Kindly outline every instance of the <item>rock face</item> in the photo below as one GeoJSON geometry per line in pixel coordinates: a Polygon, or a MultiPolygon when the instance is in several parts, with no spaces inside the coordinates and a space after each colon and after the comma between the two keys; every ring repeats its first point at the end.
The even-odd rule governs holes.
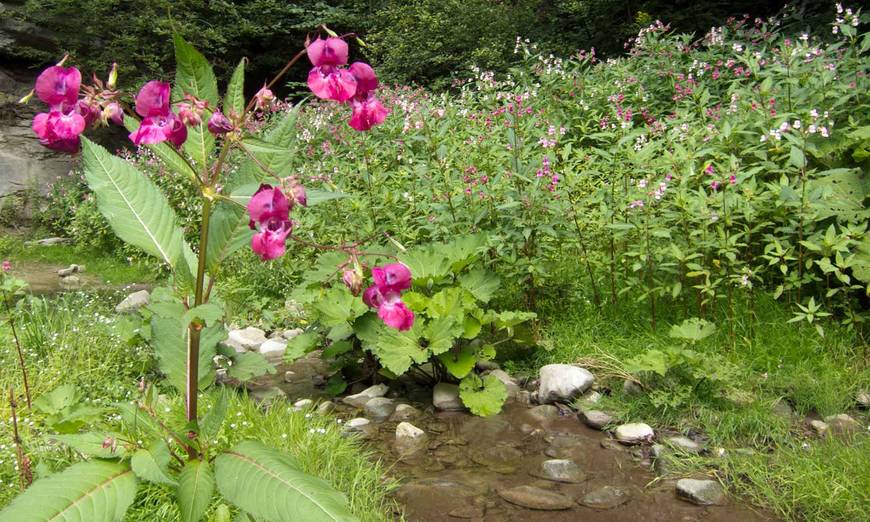
{"type": "Polygon", "coordinates": [[[286,342],[274,339],[268,339],[260,345],[257,351],[269,361],[273,363],[281,362],[286,351],[286,342]]]}
{"type": "Polygon", "coordinates": [[[544,403],[560,401],[564,402],[569,401],[585,392],[594,383],[594,377],[587,369],[564,364],[550,364],[542,367],[539,372],[539,402],[544,403]]]}
{"type": "Polygon", "coordinates": [[[150,300],[150,293],[146,290],[142,290],[130,294],[114,308],[117,313],[127,313],[135,311],[144,306],[148,305],[150,300]]]}
{"type": "Polygon", "coordinates": [[[397,425],[395,435],[395,447],[398,454],[405,456],[415,453],[425,448],[428,438],[424,431],[407,422],[402,422],[397,425]]]}
{"type": "Polygon", "coordinates": [[[624,424],[616,428],[615,433],[616,439],[620,442],[627,445],[638,444],[651,441],[654,437],[654,432],[651,427],[643,423],[630,423],[628,424],[624,424]]]}
{"type": "Polygon", "coordinates": [[[712,480],[680,479],[676,485],[676,493],[678,498],[699,505],[722,505],[726,503],[726,497],[723,489],[717,481],[712,480]]]}
{"type": "Polygon", "coordinates": [[[542,462],[539,469],[535,470],[532,474],[533,476],[556,482],[569,483],[581,483],[586,479],[586,475],[574,461],[567,459],[553,459],[542,462]]]}
{"type": "Polygon", "coordinates": [[[564,495],[531,486],[520,486],[498,491],[499,496],[506,501],[519,506],[535,510],[566,510],[572,508],[574,504],[572,499],[564,495]]]}
{"type": "Polygon", "coordinates": [[[585,424],[591,428],[601,430],[607,425],[612,423],[614,419],[606,413],[598,410],[589,410],[583,412],[581,415],[585,424]]]}
{"type": "Polygon", "coordinates": [[[437,383],[433,390],[433,404],[436,409],[443,411],[463,411],[465,407],[459,396],[459,386],[446,383],[437,383]]]}
{"type": "Polygon", "coordinates": [[[383,397],[389,390],[388,386],[384,384],[377,384],[368,388],[357,394],[346,396],[341,400],[346,404],[359,408],[363,408],[368,401],[374,398],[383,397]]]}
{"type": "Polygon", "coordinates": [[[613,508],[625,503],[630,499],[630,495],[627,490],[613,486],[604,486],[588,493],[578,501],[582,505],[596,509],[604,510],[613,508]]]}
{"type": "Polygon", "coordinates": [[[248,351],[257,351],[261,345],[267,341],[264,330],[254,327],[246,327],[248,328],[230,330],[228,334],[228,339],[223,343],[233,348],[240,353],[248,351]]]}

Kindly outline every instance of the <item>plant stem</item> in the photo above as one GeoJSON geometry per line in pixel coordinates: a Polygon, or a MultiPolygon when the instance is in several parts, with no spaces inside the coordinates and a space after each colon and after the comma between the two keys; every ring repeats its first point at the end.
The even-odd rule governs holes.
{"type": "Polygon", "coordinates": [[[585,243],[581,227],[577,218],[574,198],[572,193],[569,190],[568,195],[572,210],[572,216],[578,235],[578,241],[582,254],[585,259],[585,264],[592,288],[594,302],[597,308],[601,306],[601,299],[591,266],[591,262],[589,256],[585,243]]]}
{"type": "Polygon", "coordinates": [[[17,405],[15,400],[12,385],[9,388],[9,400],[13,429],[13,441],[16,447],[16,455],[22,491],[32,484],[33,478],[29,459],[24,452],[18,429],[16,409],[17,405]]]}
{"type": "Polygon", "coordinates": [[[32,399],[29,384],[27,370],[19,337],[18,337],[14,319],[9,302],[10,299],[8,295],[4,293],[3,298],[4,303],[8,316],[8,322],[11,328],[16,347],[20,367],[22,374],[23,382],[28,409],[32,409],[32,399]]]}

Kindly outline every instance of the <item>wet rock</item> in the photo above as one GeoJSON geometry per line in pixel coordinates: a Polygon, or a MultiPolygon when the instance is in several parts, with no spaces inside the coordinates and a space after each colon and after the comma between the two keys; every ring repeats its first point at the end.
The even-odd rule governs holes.
{"type": "Polygon", "coordinates": [[[459,396],[459,389],[457,385],[445,383],[437,383],[433,390],[433,404],[436,409],[443,411],[463,411],[465,408],[459,396]]]}
{"type": "Polygon", "coordinates": [[[494,369],[488,373],[494,376],[505,385],[508,392],[508,397],[511,398],[515,397],[521,390],[519,384],[506,372],[500,369],[494,369]]]}
{"type": "Polygon", "coordinates": [[[260,345],[257,351],[269,361],[273,363],[281,362],[286,351],[287,343],[283,341],[274,339],[268,339],[260,345]]]}
{"type": "Polygon", "coordinates": [[[501,368],[497,362],[485,360],[481,360],[476,363],[476,368],[481,372],[493,370],[497,370],[501,368]]]}
{"type": "Polygon", "coordinates": [[[85,267],[76,264],[72,264],[68,267],[63,269],[58,269],[57,273],[60,278],[67,277],[76,273],[83,272],[85,267]]]}
{"type": "Polygon", "coordinates": [[[589,492],[581,498],[578,502],[584,506],[596,509],[603,510],[614,508],[627,502],[630,498],[630,493],[626,489],[608,485],[589,492]]]}
{"type": "Polygon", "coordinates": [[[722,487],[717,481],[713,480],[681,479],[676,484],[676,493],[678,498],[699,505],[709,506],[712,505],[722,505],[726,503],[726,498],[725,493],[722,487]]]}
{"type": "Polygon", "coordinates": [[[635,395],[639,395],[643,394],[643,389],[637,382],[630,380],[626,379],[623,383],[623,394],[630,396],[635,395]]]}
{"type": "Polygon", "coordinates": [[[673,437],[669,437],[665,440],[669,445],[682,452],[690,454],[699,454],[703,449],[702,445],[684,436],[675,436],[673,437]]]}
{"type": "Polygon", "coordinates": [[[375,397],[366,402],[364,407],[366,414],[376,420],[384,420],[390,417],[396,409],[396,402],[392,399],[384,397],[375,397]]]}
{"type": "Polygon", "coordinates": [[[558,418],[560,415],[559,409],[555,406],[551,405],[540,405],[533,407],[529,410],[529,414],[538,421],[542,421],[548,419],[554,418],[558,418]]]}
{"type": "Polygon", "coordinates": [[[284,375],[284,382],[288,383],[293,382],[296,380],[297,376],[296,372],[292,371],[286,371],[284,375]]]}
{"type": "Polygon", "coordinates": [[[473,462],[485,467],[494,472],[506,475],[515,473],[517,470],[517,465],[523,456],[523,452],[511,446],[503,445],[497,445],[472,453],[471,458],[473,462]]]}
{"type": "Polygon", "coordinates": [[[604,439],[600,442],[600,446],[605,449],[617,450],[621,450],[624,448],[616,440],[612,439],[604,439]]]}
{"type": "Polygon", "coordinates": [[[287,341],[291,340],[304,332],[304,330],[300,328],[293,329],[285,330],[280,335],[287,341]]]}
{"type": "Polygon", "coordinates": [[[570,401],[590,388],[594,381],[594,377],[587,369],[565,364],[550,364],[542,367],[539,371],[539,379],[540,383],[538,392],[539,402],[546,403],[559,401],[564,402],[570,401]]]}
{"type": "Polygon", "coordinates": [[[591,391],[586,393],[577,400],[577,406],[582,410],[595,404],[599,403],[602,398],[602,394],[597,391],[591,391]]]}
{"type": "Polygon", "coordinates": [[[507,502],[530,509],[537,510],[564,510],[571,509],[574,503],[572,499],[564,495],[550,491],[531,486],[519,486],[511,488],[499,490],[498,495],[507,502]]]}
{"type": "Polygon", "coordinates": [[[398,404],[390,418],[391,421],[407,421],[415,419],[421,416],[422,412],[413,406],[406,404],[398,404]]]}
{"type": "Polygon", "coordinates": [[[135,311],[144,306],[149,305],[150,297],[148,290],[141,290],[130,294],[126,298],[116,305],[115,310],[118,313],[127,313],[135,311]]]}
{"type": "Polygon", "coordinates": [[[597,410],[588,410],[581,413],[584,423],[591,428],[601,430],[606,426],[612,423],[614,420],[611,416],[604,412],[597,410]]]}
{"type": "Polygon", "coordinates": [[[235,349],[237,352],[242,353],[248,351],[257,351],[260,346],[267,341],[264,330],[254,327],[248,327],[243,329],[234,329],[229,331],[227,340],[224,341],[224,344],[235,349]]]}
{"type": "Polygon", "coordinates": [[[810,422],[810,426],[818,436],[824,436],[828,434],[829,430],[829,425],[821,420],[813,420],[810,422]]]}
{"type": "Polygon", "coordinates": [[[556,482],[569,483],[581,483],[586,479],[586,475],[574,461],[567,459],[553,459],[542,462],[539,469],[534,470],[531,474],[536,477],[556,482]]]}
{"type": "Polygon", "coordinates": [[[778,399],[771,405],[772,412],[776,415],[785,418],[790,419],[794,417],[795,413],[791,406],[783,399],[778,399]]]}
{"type": "Polygon", "coordinates": [[[365,418],[357,417],[346,422],[343,431],[344,435],[351,434],[358,434],[363,436],[363,438],[367,438],[372,429],[371,421],[365,418]]]}
{"type": "Polygon", "coordinates": [[[832,435],[843,436],[848,436],[853,435],[861,431],[861,427],[860,423],[850,416],[846,414],[839,414],[830,416],[824,418],[824,421],[828,426],[832,435]]]}
{"type": "Polygon", "coordinates": [[[318,404],[316,408],[316,412],[321,415],[325,415],[330,413],[335,410],[336,406],[333,402],[329,401],[325,401],[318,404]]]}
{"type": "Polygon", "coordinates": [[[414,425],[407,422],[401,422],[396,426],[395,437],[395,447],[397,454],[405,456],[413,454],[426,448],[428,440],[426,433],[414,425]]]}
{"type": "Polygon", "coordinates": [[[459,519],[479,519],[485,516],[485,505],[469,505],[453,509],[448,512],[448,516],[459,519]]]}
{"type": "Polygon", "coordinates": [[[80,289],[83,285],[82,279],[75,275],[69,275],[71,276],[61,278],[59,284],[60,287],[65,290],[73,290],[80,289]]]}
{"type": "Polygon", "coordinates": [[[516,398],[517,403],[526,406],[530,406],[532,403],[532,396],[531,392],[522,390],[517,393],[516,398]]]}
{"type": "Polygon", "coordinates": [[[628,445],[649,442],[654,438],[654,431],[650,426],[644,423],[631,423],[618,426],[615,431],[616,438],[620,443],[628,445]]]}
{"type": "Polygon", "coordinates": [[[371,386],[358,393],[344,397],[341,402],[362,409],[369,400],[386,395],[389,390],[388,386],[384,384],[376,384],[378,385],[371,386]]]}
{"type": "Polygon", "coordinates": [[[654,444],[651,448],[651,455],[653,459],[653,467],[657,474],[661,476],[666,475],[670,472],[670,468],[668,460],[666,456],[671,453],[671,449],[662,444],[654,444]]]}
{"type": "Polygon", "coordinates": [[[310,399],[302,399],[294,402],[293,407],[295,411],[300,411],[304,410],[309,409],[314,406],[314,401],[310,399]]]}

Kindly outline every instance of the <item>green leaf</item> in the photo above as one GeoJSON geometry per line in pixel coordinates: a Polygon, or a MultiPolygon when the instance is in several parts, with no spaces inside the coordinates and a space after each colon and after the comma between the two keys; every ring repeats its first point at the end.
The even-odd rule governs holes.
{"type": "Polygon", "coordinates": [[[325,292],[321,299],[314,304],[314,308],[320,315],[320,319],[321,323],[327,326],[336,326],[350,323],[363,314],[368,311],[368,307],[360,299],[356,297],[344,288],[335,287],[330,289],[325,292]]]}
{"type": "Polygon", "coordinates": [[[668,333],[670,337],[694,342],[699,341],[715,333],[716,329],[716,325],[703,319],[697,318],[690,318],[685,320],[679,325],[673,325],[668,333]]]}
{"type": "Polygon", "coordinates": [[[273,522],[319,522],[323,521],[348,522],[357,520],[347,509],[345,496],[332,488],[327,482],[300,471],[297,462],[291,457],[254,441],[243,441],[227,452],[218,455],[215,462],[217,485],[222,495],[237,507],[254,516],[273,522]]]}
{"type": "Polygon", "coordinates": [[[0,520],[15,522],[44,522],[48,521],[79,522],[120,522],[135,498],[137,487],[136,479],[131,469],[126,464],[96,460],[75,464],[58,473],[37,480],[26,490],[12,501],[0,514],[0,520]]]}
{"type": "Polygon", "coordinates": [[[428,347],[432,355],[437,355],[447,351],[453,347],[454,341],[463,331],[462,323],[457,322],[452,316],[447,316],[432,320],[427,324],[424,332],[424,336],[428,341],[428,347]]]}
{"type": "Polygon", "coordinates": [[[481,322],[475,317],[471,315],[465,315],[463,322],[463,328],[462,337],[466,339],[473,339],[477,337],[480,333],[482,328],[481,322]]]}
{"type": "MultiPolygon", "coordinates": [[[[219,98],[216,78],[211,66],[202,54],[180,36],[175,34],[173,38],[175,47],[176,69],[176,74],[172,97],[178,100],[183,99],[185,94],[190,94],[201,100],[207,100],[211,107],[218,107],[219,98]]],[[[207,129],[207,118],[204,116],[202,124],[188,127],[188,137],[183,146],[184,150],[194,161],[200,169],[205,169],[209,162],[209,158],[214,148],[215,141],[214,137],[207,129]]]]}
{"type": "Polygon", "coordinates": [[[204,439],[212,439],[218,434],[226,416],[228,405],[228,392],[223,388],[218,395],[217,399],[208,412],[203,415],[202,419],[199,423],[200,433],[204,439]]]}
{"type": "MultiPolygon", "coordinates": [[[[180,315],[175,318],[154,316],[151,320],[152,338],[151,342],[158,361],[158,368],[166,377],[168,382],[181,393],[185,393],[186,387],[187,361],[187,350],[189,335],[189,329],[184,327],[180,315]]],[[[199,386],[201,390],[213,384],[215,374],[213,359],[216,354],[216,346],[226,335],[223,325],[219,323],[212,326],[203,328],[200,333],[199,370],[199,386]]]]}
{"type": "Polygon", "coordinates": [[[87,432],[89,433],[52,435],[51,438],[68,446],[74,450],[85,455],[100,458],[108,459],[124,457],[127,454],[122,441],[123,435],[113,432],[87,432]],[[110,443],[108,447],[104,447],[104,442],[110,442],[106,439],[112,439],[115,443],[110,443]]]}
{"type": "Polygon", "coordinates": [[[508,396],[507,387],[495,375],[487,375],[482,378],[472,373],[461,380],[459,387],[460,397],[465,405],[473,414],[481,416],[488,416],[497,414],[501,411],[502,407],[508,396]]]}
{"type": "Polygon", "coordinates": [[[134,436],[143,439],[148,439],[163,436],[163,431],[154,420],[134,404],[124,402],[113,405],[118,411],[120,415],[125,429],[134,436]]]}
{"type": "Polygon", "coordinates": [[[90,188],[96,194],[98,207],[116,234],[124,241],[143,250],[175,268],[181,258],[184,243],[182,231],[178,226],[176,215],[166,198],[150,180],[126,161],[110,154],[105,149],[86,138],[82,138],[83,149],[84,173],[90,188]]]}
{"type": "Polygon", "coordinates": [[[791,146],[790,151],[789,157],[790,163],[794,166],[800,169],[805,167],[806,161],[805,156],[802,150],[795,146],[791,146]]]}
{"type": "Polygon", "coordinates": [[[626,361],[625,365],[627,370],[632,373],[649,372],[653,372],[663,377],[667,372],[669,367],[666,354],[659,350],[651,349],[626,361]]]}
{"type": "Polygon", "coordinates": [[[381,324],[378,327],[377,341],[367,347],[372,351],[382,365],[390,371],[397,375],[405,373],[413,363],[421,364],[429,358],[429,352],[420,346],[419,341],[422,321],[416,321],[414,325],[410,330],[402,332],[381,324]]]}
{"type": "Polygon", "coordinates": [[[398,257],[400,261],[406,265],[411,271],[415,283],[419,286],[426,286],[430,280],[435,281],[440,280],[449,275],[451,268],[450,260],[443,252],[431,245],[419,248],[400,253],[398,257]]]}
{"type": "Polygon", "coordinates": [[[207,461],[188,460],[180,474],[177,491],[177,498],[180,510],[182,522],[199,522],[209,505],[214,491],[215,478],[207,461]]]}
{"type": "Polygon", "coordinates": [[[226,202],[219,202],[215,207],[209,221],[209,239],[206,251],[206,261],[208,269],[212,275],[216,274],[219,270],[221,262],[240,249],[250,244],[254,231],[250,229],[245,210],[239,206],[226,202]]]}
{"type": "Polygon", "coordinates": [[[500,281],[497,275],[485,269],[477,269],[463,275],[459,279],[460,285],[471,293],[476,299],[485,303],[488,302],[500,285],[500,281]]]}
{"type": "Polygon", "coordinates": [[[463,299],[466,293],[462,288],[452,287],[448,287],[435,294],[429,301],[427,309],[428,315],[434,318],[449,317],[453,317],[460,321],[463,314],[464,307],[463,304],[463,299]]]}
{"type": "Polygon", "coordinates": [[[176,481],[168,475],[171,456],[170,451],[167,445],[162,439],[157,439],[149,448],[137,450],[133,455],[131,461],[131,466],[133,471],[139,479],[159,484],[165,484],[173,486],[177,485],[176,481]]]}
{"type": "Polygon", "coordinates": [[[475,348],[466,345],[461,347],[458,351],[454,350],[448,352],[442,353],[438,356],[451,375],[460,379],[466,377],[473,369],[477,361],[476,352],[475,348]]]}
{"type": "MultiPolygon", "coordinates": [[[[191,167],[189,163],[184,159],[176,149],[167,142],[145,145],[150,150],[173,172],[187,178],[196,183],[198,176],[191,167]]],[[[124,121],[124,125],[131,133],[137,130],[141,123],[134,118],[129,116],[125,116],[124,121]]]]}
{"type": "Polygon", "coordinates": [[[190,309],[185,313],[182,319],[182,324],[185,329],[190,325],[190,323],[197,320],[206,325],[212,326],[223,317],[223,308],[215,303],[206,303],[190,309]]]}
{"type": "Polygon", "coordinates": [[[48,415],[58,413],[62,410],[74,404],[77,400],[78,393],[74,385],[70,384],[64,384],[52,390],[51,392],[43,394],[33,401],[33,408],[48,415]]]}
{"type": "Polygon", "coordinates": [[[285,362],[292,362],[312,351],[318,346],[320,338],[318,334],[314,332],[308,332],[297,335],[287,343],[287,348],[284,357],[285,362]]]}
{"type": "Polygon", "coordinates": [[[227,113],[232,112],[240,116],[244,111],[245,107],[244,86],[246,58],[242,58],[236,68],[227,86],[223,104],[224,109],[227,113]]]}
{"type": "Polygon", "coordinates": [[[233,359],[233,364],[229,367],[228,372],[229,376],[242,382],[246,382],[263,375],[268,374],[275,374],[276,370],[274,365],[268,362],[264,356],[256,352],[247,352],[236,355],[233,359]]]}
{"type": "Polygon", "coordinates": [[[324,349],[322,353],[322,359],[331,359],[348,352],[353,349],[353,344],[348,340],[343,340],[334,342],[324,349]]]}

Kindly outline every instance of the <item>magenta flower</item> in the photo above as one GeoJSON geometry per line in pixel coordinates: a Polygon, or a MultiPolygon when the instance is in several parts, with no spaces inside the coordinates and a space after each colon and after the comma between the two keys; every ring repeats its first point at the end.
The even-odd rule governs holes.
{"type": "Polygon", "coordinates": [[[189,103],[179,103],[177,107],[178,109],[178,114],[183,123],[187,126],[197,126],[201,124],[201,111],[197,110],[196,107],[189,103]]]}
{"type": "Polygon", "coordinates": [[[41,144],[50,149],[62,152],[74,153],[78,151],[80,142],[79,136],[84,130],[86,126],[85,118],[78,114],[73,107],[64,112],[58,111],[53,111],[49,113],[40,113],[35,116],[32,122],[32,129],[38,137],[41,144]]]}
{"type": "Polygon", "coordinates": [[[363,62],[354,62],[348,69],[355,78],[357,82],[357,94],[364,94],[377,89],[379,84],[376,74],[372,67],[370,65],[363,62]]]}
{"type": "Polygon", "coordinates": [[[352,108],[352,113],[349,125],[356,130],[361,132],[368,130],[384,121],[389,112],[373,94],[369,93],[362,99],[353,98],[350,103],[352,108]]]}
{"type": "Polygon", "coordinates": [[[255,95],[255,105],[258,110],[265,110],[271,108],[272,104],[275,99],[275,97],[273,93],[265,83],[264,85],[255,95]]]}
{"type": "Polygon", "coordinates": [[[187,129],[182,121],[170,108],[170,87],[168,83],[156,81],[148,81],[140,90],[135,99],[135,111],[143,118],[138,129],[128,136],[138,146],[145,144],[154,144],[168,141],[177,147],[181,146],[187,138],[187,129]]]}
{"type": "Polygon", "coordinates": [[[255,229],[259,232],[253,236],[251,244],[252,249],[262,260],[270,260],[282,256],[285,252],[286,239],[292,230],[292,223],[289,218],[289,213],[292,203],[279,189],[263,183],[252,197],[247,206],[250,219],[249,225],[251,229],[255,229]]]}
{"type": "Polygon", "coordinates": [[[400,292],[411,287],[412,275],[410,269],[405,265],[401,263],[394,263],[379,267],[372,268],[372,277],[375,284],[384,294],[391,292],[400,292]]]}
{"type": "Polygon", "coordinates": [[[317,39],[309,44],[307,48],[307,53],[313,67],[309,73],[307,82],[310,89],[317,97],[341,102],[345,102],[355,95],[357,87],[357,80],[351,72],[339,67],[347,64],[348,54],[348,44],[339,38],[331,37],[326,39],[317,39]]]}
{"type": "Polygon", "coordinates": [[[170,87],[169,83],[153,80],[146,83],[140,90],[135,99],[135,111],[144,118],[156,116],[166,116],[170,111],[170,87]]]}
{"type": "Polygon", "coordinates": [[[35,91],[40,100],[49,105],[51,110],[62,110],[63,106],[72,106],[77,102],[81,81],[81,73],[76,67],[51,66],[45,70],[37,77],[35,91]]]}
{"type": "Polygon", "coordinates": [[[2,271],[4,272],[8,272],[11,270],[12,266],[10,261],[5,259],[2,263],[2,271]]]}
{"type": "Polygon", "coordinates": [[[415,317],[414,313],[402,302],[398,294],[392,293],[378,309],[378,316],[383,320],[386,325],[401,331],[409,330],[413,325],[415,317]]]}
{"type": "Polygon", "coordinates": [[[115,102],[110,102],[102,109],[101,116],[102,120],[107,123],[110,121],[119,125],[123,124],[124,115],[123,110],[119,103],[115,102]]]}
{"type": "Polygon", "coordinates": [[[215,110],[209,120],[207,125],[209,132],[216,136],[226,134],[234,130],[234,125],[222,112],[215,110]]]}
{"type": "Polygon", "coordinates": [[[717,191],[720,185],[719,181],[717,180],[713,180],[710,185],[712,190],[715,191],[717,191]]]}
{"type": "Polygon", "coordinates": [[[729,176],[729,184],[734,185],[736,184],[737,180],[736,181],[736,176],[732,174],[732,175],[729,176]]]}
{"type": "Polygon", "coordinates": [[[412,274],[406,265],[399,263],[395,263],[379,267],[372,268],[372,278],[375,283],[364,291],[363,298],[364,303],[370,307],[377,308],[379,317],[390,327],[403,331],[410,329],[413,325],[414,319],[414,313],[401,301],[401,292],[411,287],[412,274]]]}

